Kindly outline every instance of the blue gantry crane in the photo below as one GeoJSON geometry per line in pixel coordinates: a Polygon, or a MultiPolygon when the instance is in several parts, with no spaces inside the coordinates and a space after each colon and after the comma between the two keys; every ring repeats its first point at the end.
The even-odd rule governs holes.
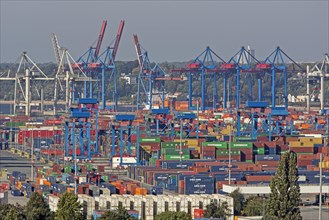
{"type": "MultiPolygon", "coordinates": [[[[224,90],[223,98],[224,102],[223,106],[225,110],[227,107],[227,80],[230,75],[235,75],[235,80],[236,84],[235,88],[236,90],[235,94],[236,96],[235,100],[236,104],[236,108],[238,109],[240,108],[241,100],[241,75],[242,73],[246,74],[250,74],[248,78],[249,90],[249,95],[248,93],[247,98],[248,102],[253,100],[252,87],[252,83],[253,79],[252,74],[255,74],[260,71],[255,70],[254,65],[252,64],[256,64],[260,62],[247,50],[243,47],[227,62],[222,64],[221,67],[224,70],[229,71],[230,74],[226,74],[224,77],[224,87],[223,92],[224,90]]],[[[259,84],[259,93],[261,93],[261,87],[259,84]]]]}
{"type": "Polygon", "coordinates": [[[147,51],[141,47],[139,40],[137,35],[133,35],[134,44],[139,64],[140,69],[138,77],[138,82],[137,105],[137,110],[144,106],[146,109],[151,110],[153,109],[153,100],[157,97],[162,104],[159,108],[164,109],[165,95],[166,91],[165,90],[165,81],[180,81],[184,79],[181,77],[171,77],[156,63],[150,61],[147,51]]]}
{"type": "Polygon", "coordinates": [[[122,20],[121,19],[119,26],[114,45],[113,47],[109,46],[107,48],[103,53],[99,55],[98,60],[99,63],[94,66],[94,68],[96,68],[100,67],[102,72],[102,84],[101,99],[102,101],[101,108],[104,109],[106,108],[106,101],[105,82],[105,71],[110,71],[109,84],[113,83],[113,89],[114,90],[109,93],[112,94],[112,99],[111,99],[114,103],[113,109],[116,111],[118,107],[118,102],[117,83],[117,79],[116,66],[115,61],[118,50],[119,45],[123,31],[124,26],[126,21],[122,20]]]}
{"type": "MultiPolygon", "coordinates": [[[[292,59],[283,51],[282,51],[280,47],[277,47],[263,62],[256,64],[256,68],[266,73],[270,73],[271,75],[271,106],[272,108],[276,107],[277,104],[282,104],[278,101],[280,100],[276,86],[276,78],[277,74],[282,73],[283,75],[283,82],[284,80],[283,89],[283,94],[282,98],[283,102],[283,105],[285,109],[288,107],[287,90],[287,66],[284,58],[287,58],[289,60],[301,70],[305,72],[303,67],[302,67],[298,64],[292,59]]],[[[295,70],[291,71],[294,72],[295,70]]]]}
{"type": "MultiPolygon", "coordinates": [[[[96,46],[93,46],[89,47],[87,51],[80,57],[78,59],[75,64],[72,65],[73,68],[80,68],[84,70],[84,71],[87,75],[89,79],[89,86],[87,80],[84,83],[84,97],[87,98],[94,98],[94,89],[98,96],[99,90],[98,92],[99,84],[98,86],[99,80],[99,75],[97,71],[94,67],[96,62],[97,62],[102,43],[104,36],[107,24],[107,21],[103,21],[102,24],[96,46]],[[98,79],[96,80],[91,80],[93,79],[98,79]],[[88,91],[89,88],[89,93],[88,91]]],[[[102,81],[103,83],[103,78],[102,81]]]]}
{"type": "Polygon", "coordinates": [[[98,107],[98,103],[97,99],[89,98],[78,98],[77,101],[78,107],[70,107],[70,114],[65,121],[65,157],[72,157],[72,159],[81,158],[90,160],[93,155],[98,154],[98,107]],[[92,141],[91,136],[93,128],[93,124],[95,132],[93,132],[95,136],[95,141],[92,141]]]}
{"type": "Polygon", "coordinates": [[[221,63],[225,63],[225,61],[218,55],[208,46],[201,54],[194,59],[192,63],[187,64],[187,68],[182,68],[178,70],[174,70],[171,72],[187,73],[188,77],[188,106],[189,110],[193,110],[197,109],[193,105],[193,99],[197,99],[197,100],[201,99],[201,104],[200,108],[202,111],[211,108],[216,109],[218,100],[217,85],[218,78],[217,76],[221,73],[220,69],[218,65],[221,63]],[[206,100],[210,101],[209,100],[206,89],[206,77],[213,77],[213,93],[212,106],[206,105],[206,100]],[[201,93],[197,94],[193,87],[193,82],[197,80],[201,82],[201,93]]]}
{"type": "Polygon", "coordinates": [[[131,143],[132,145],[131,137],[132,133],[136,135],[136,145],[135,147],[136,151],[136,155],[133,155],[134,156],[136,156],[136,164],[140,164],[141,159],[140,155],[139,136],[139,127],[134,127],[132,124],[133,120],[135,119],[135,115],[124,114],[117,114],[116,116],[115,114],[115,119],[112,123],[111,128],[111,137],[112,143],[111,154],[111,158],[112,158],[117,155],[116,148],[117,147],[119,147],[119,152],[118,152],[120,159],[120,163],[119,161],[120,166],[124,165],[128,165],[130,164],[125,164],[123,160],[124,155],[127,156],[132,156],[132,148],[131,143]],[[123,127],[122,122],[127,122],[123,127]]]}
{"type": "Polygon", "coordinates": [[[96,47],[91,47],[78,59],[75,67],[79,67],[83,69],[87,74],[90,80],[89,83],[89,97],[88,94],[88,89],[87,82],[85,82],[84,87],[84,97],[88,97],[90,98],[95,97],[101,100],[100,110],[106,108],[105,74],[105,72],[109,71],[109,80],[110,84],[113,84],[114,91],[111,92],[115,110],[117,109],[118,101],[117,88],[116,73],[116,69],[115,60],[122,34],[125,22],[121,19],[118,31],[115,41],[114,46],[108,46],[104,52],[100,53],[101,46],[107,25],[107,21],[103,21],[96,47]],[[98,85],[99,81],[101,81],[101,85],[98,85]],[[94,90],[96,90],[96,94],[94,94],[94,90]],[[93,84],[94,80],[96,82],[93,84]],[[98,89],[101,88],[101,90],[98,89]]]}

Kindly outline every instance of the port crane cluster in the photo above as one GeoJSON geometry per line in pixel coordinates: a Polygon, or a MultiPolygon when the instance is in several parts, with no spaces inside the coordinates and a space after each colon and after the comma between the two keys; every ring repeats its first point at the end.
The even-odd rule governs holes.
{"type": "MultiPolygon", "coordinates": [[[[329,76],[329,59],[328,54],[313,66],[306,71],[279,47],[263,59],[256,58],[249,49],[243,47],[227,61],[209,47],[184,67],[165,72],[160,65],[150,60],[148,51],[141,46],[137,35],[133,35],[133,40],[139,65],[137,99],[137,109],[141,109],[144,105],[154,115],[167,115],[169,110],[165,105],[166,81],[174,81],[178,83],[186,80],[188,84],[188,111],[195,111],[221,108],[225,111],[235,111],[237,118],[237,136],[242,136],[246,130],[242,129],[240,123],[241,112],[247,112],[251,116],[249,132],[252,139],[256,137],[259,130],[267,130],[270,136],[274,133],[287,132],[281,124],[288,124],[285,120],[288,113],[287,73],[297,73],[296,69],[288,69],[288,63],[293,65],[302,73],[306,72],[308,84],[310,77],[320,78],[321,97],[320,95],[321,112],[325,114],[324,103],[324,78],[329,76]],[[271,82],[271,88],[263,88],[263,79],[270,76],[271,82]],[[223,99],[219,101],[218,86],[218,81],[222,82],[223,99]],[[263,128],[257,128],[257,122],[260,118],[266,122],[263,128]],[[275,82],[279,76],[283,81],[283,85],[280,89],[275,82]],[[208,86],[206,79],[211,79],[213,91],[209,93],[208,86]],[[257,94],[253,94],[253,84],[257,79],[257,94]],[[156,100],[161,104],[160,109],[156,110],[153,105],[156,100]],[[248,87],[248,93],[242,92],[242,88],[246,83],[248,87]],[[263,93],[267,89],[271,97],[265,97],[263,93]],[[229,104],[230,97],[233,97],[234,108],[229,104]],[[194,87],[196,84],[201,88],[198,92],[194,87]],[[193,105],[195,99],[200,106],[193,105]]],[[[100,109],[118,111],[117,75],[115,62],[124,27],[125,21],[121,20],[113,45],[107,46],[105,50],[101,51],[107,25],[107,21],[102,22],[96,45],[92,45],[76,60],[71,56],[68,49],[59,45],[56,34],[51,34],[52,44],[54,49],[57,66],[56,74],[45,74],[38,65],[24,51],[20,57],[17,70],[13,73],[1,74],[0,81],[9,81],[14,82],[14,114],[20,106],[25,105],[25,115],[31,115],[31,102],[41,102],[41,111],[43,111],[44,101],[43,89],[46,83],[54,82],[53,109],[53,116],[58,114],[59,104],[65,104],[65,112],[70,112],[71,117],[64,122],[67,133],[65,150],[67,155],[75,144],[74,137],[78,137],[80,145],[80,154],[89,158],[98,152],[97,142],[92,147],[90,142],[91,134],[98,129],[92,128],[92,122],[96,123],[100,109]],[[107,100],[111,100],[113,105],[107,106],[107,100]],[[85,139],[88,143],[86,150],[85,139]],[[114,91],[108,91],[110,87],[114,91]],[[84,104],[88,107],[80,107],[84,104]]],[[[121,159],[124,153],[122,149],[127,142],[128,144],[127,154],[131,153],[130,137],[132,133],[132,116],[122,114],[111,124],[111,135],[115,137],[120,146],[120,153],[121,159]],[[128,122],[127,126],[120,129],[116,123],[123,121],[128,122]]],[[[158,120],[156,134],[160,134],[158,120]]],[[[308,85],[306,94],[310,94],[308,85]]],[[[174,130],[168,126],[167,130],[174,130]]],[[[112,156],[114,156],[114,142],[112,156]]]]}

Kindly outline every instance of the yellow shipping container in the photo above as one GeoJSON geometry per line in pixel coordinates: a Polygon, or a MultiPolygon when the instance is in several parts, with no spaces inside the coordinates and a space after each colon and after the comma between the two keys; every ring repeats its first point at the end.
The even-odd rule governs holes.
{"type": "Polygon", "coordinates": [[[299,140],[301,142],[313,142],[313,137],[300,137],[299,140]]]}
{"type": "Polygon", "coordinates": [[[306,147],[314,147],[314,143],[309,141],[307,142],[308,141],[299,142],[302,144],[299,146],[306,147]]]}
{"type": "MultiPolygon", "coordinates": [[[[329,162],[322,162],[322,168],[329,168],[329,162]]],[[[319,163],[319,165],[320,165],[320,164],[319,163]]]]}
{"type": "Polygon", "coordinates": [[[221,129],[221,134],[224,135],[229,135],[231,133],[229,129],[223,129],[222,131],[221,129]]]}
{"type": "Polygon", "coordinates": [[[290,141],[289,144],[290,147],[300,147],[301,146],[301,142],[297,141],[290,141]]]}
{"type": "Polygon", "coordinates": [[[187,145],[190,146],[190,145],[193,146],[198,146],[198,140],[196,139],[188,139],[187,141],[187,145]]]}
{"type": "Polygon", "coordinates": [[[316,144],[323,144],[323,138],[313,138],[313,143],[316,144]]]}

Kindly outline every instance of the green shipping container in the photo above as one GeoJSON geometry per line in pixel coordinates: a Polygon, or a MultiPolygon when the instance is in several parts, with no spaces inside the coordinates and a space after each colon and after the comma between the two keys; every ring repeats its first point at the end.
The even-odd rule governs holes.
{"type": "Polygon", "coordinates": [[[150,158],[149,161],[149,165],[154,166],[156,164],[156,160],[158,159],[154,158],[150,158]]]}
{"type": "Polygon", "coordinates": [[[214,146],[219,149],[227,149],[227,142],[204,142],[203,141],[202,146],[214,146]]]}
{"type": "Polygon", "coordinates": [[[264,155],[265,153],[265,149],[263,148],[257,148],[253,150],[253,153],[257,155],[264,155]]]}
{"type": "Polygon", "coordinates": [[[253,160],[247,160],[244,162],[253,162],[253,160]]]}
{"type": "MultiPolygon", "coordinates": [[[[161,148],[175,148],[176,146],[180,146],[180,142],[161,142],[161,148]]],[[[182,142],[182,146],[185,146],[186,143],[184,142],[182,142]]]]}
{"type": "Polygon", "coordinates": [[[165,160],[180,160],[180,158],[185,159],[183,160],[190,159],[190,155],[181,155],[183,156],[177,155],[165,155],[165,160]]]}
{"type": "Polygon", "coordinates": [[[151,142],[161,142],[161,139],[158,137],[149,137],[147,138],[140,138],[140,143],[151,142]]]}
{"type": "MultiPolygon", "coordinates": [[[[163,149],[163,154],[168,155],[177,155],[175,154],[179,155],[179,150],[173,149],[163,149]]],[[[183,155],[190,155],[190,149],[188,149],[184,148],[186,149],[182,149],[183,155]]]]}
{"type": "Polygon", "coordinates": [[[102,175],[101,178],[104,182],[108,182],[109,181],[109,177],[106,175],[102,175]]]}
{"type": "Polygon", "coordinates": [[[232,142],[231,144],[231,148],[253,148],[253,143],[249,142],[232,142]]]}
{"type": "Polygon", "coordinates": [[[65,166],[64,169],[64,173],[71,173],[71,166],[65,166]]]}
{"type": "Polygon", "coordinates": [[[27,124],[24,122],[6,122],[5,125],[7,127],[15,127],[24,126],[27,124]]]}

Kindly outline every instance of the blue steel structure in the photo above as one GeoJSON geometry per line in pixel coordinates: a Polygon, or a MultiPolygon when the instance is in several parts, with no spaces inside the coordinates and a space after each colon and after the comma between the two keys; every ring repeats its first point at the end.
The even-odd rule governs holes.
{"type": "Polygon", "coordinates": [[[109,82],[112,83],[114,88],[112,94],[112,100],[114,103],[113,109],[116,111],[118,107],[118,103],[117,82],[117,77],[115,61],[116,56],[121,38],[125,22],[124,20],[121,20],[115,42],[114,46],[112,47],[109,46],[103,53],[99,55],[98,60],[99,64],[96,68],[100,66],[101,67],[102,77],[102,85],[101,98],[102,102],[101,109],[105,109],[106,107],[106,101],[105,82],[105,71],[109,71],[110,73],[109,82]]]}
{"type": "Polygon", "coordinates": [[[187,72],[188,76],[188,106],[189,110],[193,110],[197,109],[192,105],[193,98],[198,97],[196,98],[201,98],[201,105],[200,107],[202,111],[211,108],[216,109],[218,100],[217,85],[217,76],[220,72],[218,66],[218,64],[222,62],[225,63],[225,61],[219,56],[208,46],[199,56],[195,58],[193,62],[187,65],[187,69],[175,70],[181,72],[187,72]],[[213,77],[213,95],[212,106],[206,106],[206,100],[209,100],[206,93],[206,76],[213,77]],[[194,80],[199,80],[201,77],[201,94],[193,94],[193,87],[192,85],[194,80]],[[219,60],[215,60],[216,57],[219,60]]]}
{"type": "MultiPolygon", "coordinates": [[[[280,49],[280,47],[278,47],[267,57],[266,57],[265,61],[256,65],[256,68],[261,71],[265,73],[270,73],[271,75],[271,107],[274,108],[276,107],[276,104],[280,104],[277,100],[279,97],[275,82],[277,74],[282,73],[283,73],[283,82],[284,80],[283,89],[283,95],[282,97],[284,101],[283,105],[285,109],[288,107],[287,90],[287,68],[284,57],[285,58],[286,58],[296,65],[300,70],[304,71],[304,69],[288,56],[285,52],[280,49]]],[[[274,109],[275,111],[279,111],[279,109],[274,109]]]]}
{"type": "MultiPolygon", "coordinates": [[[[235,97],[236,104],[236,108],[239,109],[241,102],[241,96],[240,92],[241,86],[240,82],[241,80],[241,73],[249,74],[248,80],[249,88],[249,93],[247,96],[247,101],[253,101],[252,86],[252,79],[253,81],[252,75],[260,71],[255,70],[254,65],[260,62],[248,51],[243,47],[227,62],[222,64],[221,67],[224,70],[228,71],[230,74],[224,74],[223,103],[223,108],[226,109],[227,107],[227,102],[228,98],[227,91],[227,81],[229,76],[235,73],[236,79],[235,78],[236,86],[236,94],[235,92],[236,98],[235,97]]],[[[258,97],[261,97],[261,82],[262,81],[258,80],[258,86],[259,88],[258,93],[258,97]]]]}
{"type": "Polygon", "coordinates": [[[134,127],[133,128],[132,123],[135,118],[135,115],[115,115],[115,122],[112,124],[111,129],[111,141],[112,139],[111,157],[112,157],[116,156],[116,152],[115,149],[117,145],[119,147],[120,165],[120,166],[125,165],[130,165],[128,164],[124,164],[123,161],[123,156],[126,155],[132,156],[131,143],[132,127],[133,129],[136,133],[136,159],[137,165],[139,165],[141,160],[140,156],[139,135],[139,127],[134,127]],[[123,122],[128,122],[128,124],[124,126],[120,123],[123,122]],[[127,138],[125,138],[124,136],[125,133],[127,138]]]}
{"type": "MultiPolygon", "coordinates": [[[[96,90],[97,94],[96,98],[99,98],[99,84],[98,86],[99,80],[99,75],[98,70],[93,67],[97,66],[94,64],[97,62],[100,50],[104,35],[107,24],[107,21],[103,21],[102,24],[98,40],[96,46],[96,47],[91,46],[83,55],[79,57],[75,64],[73,64],[73,68],[79,68],[83,69],[86,74],[89,78],[89,86],[87,81],[84,81],[84,98],[93,98],[94,96],[94,90],[96,90]],[[96,79],[97,80],[92,80],[92,79],[96,79]],[[88,91],[89,88],[89,93],[88,91]]],[[[104,79],[102,77],[102,83],[104,79]]]]}
{"type": "Polygon", "coordinates": [[[77,157],[90,160],[93,155],[98,154],[98,105],[97,107],[98,102],[97,99],[87,98],[80,98],[77,100],[78,108],[70,108],[70,114],[69,119],[65,121],[65,153],[64,151],[66,157],[72,156],[72,159],[74,159],[74,150],[77,150],[76,145],[80,151],[80,153],[77,157]],[[91,132],[93,123],[95,126],[95,140],[93,143],[91,140],[91,132]],[[72,151],[70,154],[70,149],[72,151]]]}
{"type": "Polygon", "coordinates": [[[160,108],[164,109],[165,93],[165,80],[167,80],[165,71],[156,63],[151,63],[149,59],[148,53],[146,50],[142,50],[137,35],[133,36],[136,51],[138,58],[140,70],[138,77],[138,82],[137,105],[137,110],[144,105],[148,110],[152,110],[153,106],[153,96],[155,92],[160,99],[162,104],[160,108]]]}
{"type": "Polygon", "coordinates": [[[115,42],[114,47],[108,46],[105,51],[100,54],[99,55],[101,43],[103,38],[107,22],[103,21],[102,27],[100,33],[98,42],[96,47],[90,47],[77,61],[77,65],[81,68],[83,68],[90,80],[89,83],[89,95],[88,90],[87,82],[85,82],[84,87],[84,97],[92,98],[96,95],[92,93],[94,93],[95,87],[97,90],[96,98],[101,100],[100,110],[106,108],[105,74],[105,73],[109,72],[109,83],[113,85],[112,99],[114,103],[113,109],[116,110],[118,105],[117,84],[117,80],[115,60],[123,30],[125,22],[121,20],[115,42]],[[98,85],[99,81],[101,81],[101,85],[98,85]],[[97,80],[91,80],[95,78],[97,80]],[[93,81],[95,82],[93,85],[93,81]],[[101,90],[98,89],[101,88],[101,90]]]}

